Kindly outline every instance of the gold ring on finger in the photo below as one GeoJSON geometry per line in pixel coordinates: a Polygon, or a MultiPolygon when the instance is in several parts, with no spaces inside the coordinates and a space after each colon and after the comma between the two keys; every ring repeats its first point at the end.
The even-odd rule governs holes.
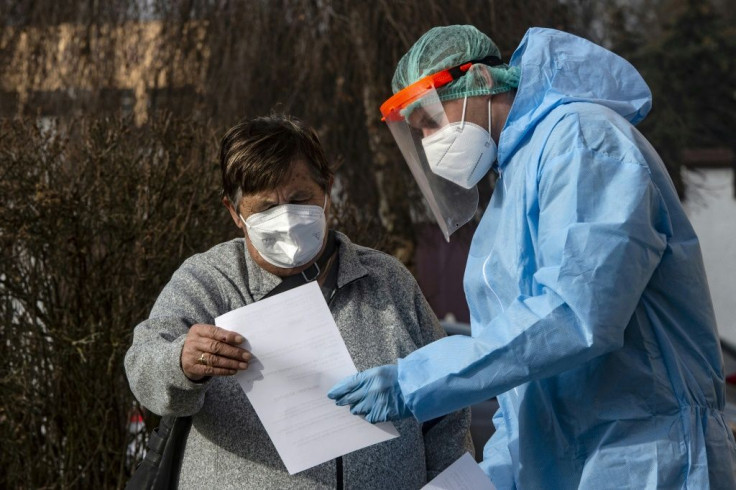
{"type": "Polygon", "coordinates": [[[202,353],[198,359],[198,361],[197,362],[202,365],[208,365],[207,358],[205,357],[205,353],[202,353]]]}

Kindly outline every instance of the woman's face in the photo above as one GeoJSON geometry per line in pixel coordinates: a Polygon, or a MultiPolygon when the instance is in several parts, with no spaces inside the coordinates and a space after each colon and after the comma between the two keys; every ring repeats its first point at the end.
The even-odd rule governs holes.
{"type": "MultiPolygon", "coordinates": [[[[286,276],[298,273],[308,268],[315,260],[295,268],[281,268],[273,265],[264,260],[249,239],[243,222],[238,215],[242,216],[243,220],[247,220],[253,214],[263,212],[277,205],[288,204],[325,206],[325,213],[328,217],[330,206],[329,197],[325,205],[326,193],[313,179],[308,165],[302,158],[293,162],[289,171],[280,185],[275,189],[244,195],[241,200],[237,209],[225,198],[224,202],[237,226],[243,230],[249,254],[260,267],[269,272],[279,276],[286,276]]],[[[315,258],[320,257],[325,245],[325,240],[320,251],[315,258]]]]}

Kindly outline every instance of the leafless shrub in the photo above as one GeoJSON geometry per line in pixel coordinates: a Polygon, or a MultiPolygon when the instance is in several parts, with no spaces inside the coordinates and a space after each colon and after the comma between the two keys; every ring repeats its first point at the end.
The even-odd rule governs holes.
{"type": "Polygon", "coordinates": [[[216,164],[216,138],[208,128],[162,116],[144,127],[136,127],[130,119],[74,120],[68,126],[54,125],[44,128],[29,119],[0,122],[0,246],[0,312],[2,316],[0,356],[3,360],[1,431],[4,446],[0,458],[2,488],[78,487],[95,488],[116,487],[126,474],[125,454],[132,437],[126,424],[135,406],[122,370],[122,357],[129,344],[133,326],[145,317],[156,296],[182,259],[233,234],[229,219],[219,201],[219,170],[216,164]]]}

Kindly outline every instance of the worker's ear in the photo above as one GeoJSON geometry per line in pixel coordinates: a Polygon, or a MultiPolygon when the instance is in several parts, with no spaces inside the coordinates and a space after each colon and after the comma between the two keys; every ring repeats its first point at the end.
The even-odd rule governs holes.
{"type": "Polygon", "coordinates": [[[494,84],[493,78],[490,72],[490,68],[486,65],[478,63],[472,66],[471,70],[476,72],[476,76],[480,76],[485,82],[488,88],[493,88],[494,84]]]}

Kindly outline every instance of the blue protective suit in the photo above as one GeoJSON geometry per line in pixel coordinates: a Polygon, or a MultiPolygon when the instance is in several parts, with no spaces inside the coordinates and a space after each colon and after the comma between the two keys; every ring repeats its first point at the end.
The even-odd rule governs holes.
{"type": "Polygon", "coordinates": [[[484,449],[483,468],[498,488],[735,488],[736,443],[724,419],[724,379],[719,342],[698,240],[683,210],[661,159],[634,126],[651,108],[651,93],[642,78],[628,62],[599,46],[572,35],[549,29],[530,29],[509,63],[521,68],[521,82],[499,142],[498,169],[501,176],[472,242],[463,283],[471,313],[472,337],[452,336],[423,347],[399,361],[399,382],[406,404],[421,422],[497,395],[500,407],[493,419],[496,431],[484,449]]]}

